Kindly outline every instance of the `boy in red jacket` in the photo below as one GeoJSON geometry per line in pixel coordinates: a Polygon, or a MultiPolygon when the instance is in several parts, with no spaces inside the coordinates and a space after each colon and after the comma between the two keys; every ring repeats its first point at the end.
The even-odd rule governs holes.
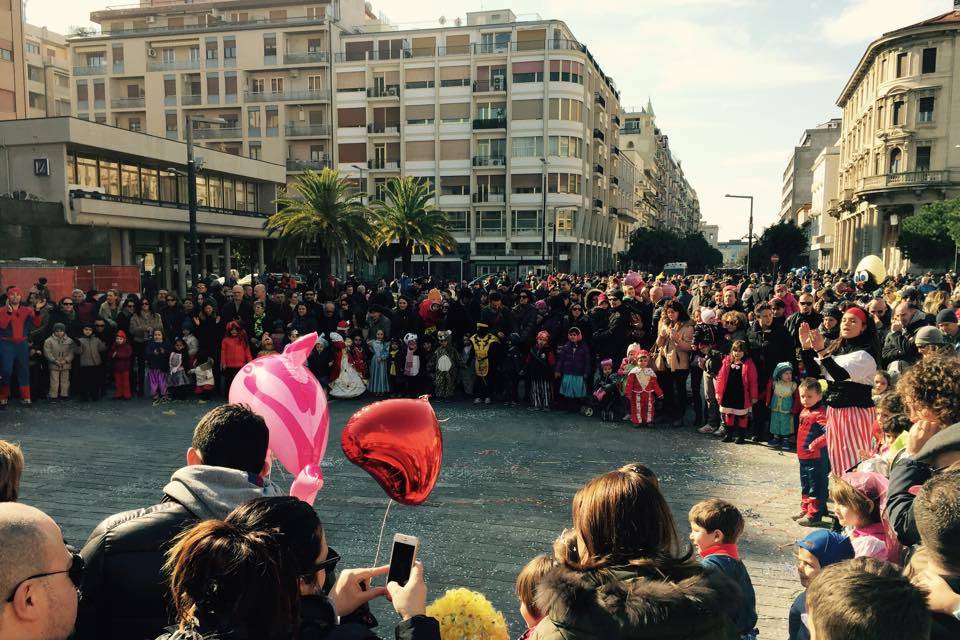
{"type": "Polygon", "coordinates": [[[220,365],[224,382],[224,395],[228,396],[233,380],[241,368],[253,359],[250,349],[248,336],[238,321],[234,320],[228,323],[226,327],[226,334],[221,343],[220,365]]]}
{"type": "Polygon", "coordinates": [[[803,526],[820,526],[827,506],[829,463],[826,446],[826,408],[822,401],[823,388],[819,380],[812,378],[805,378],[801,383],[799,389],[800,401],[803,408],[800,417],[797,438],[797,452],[800,469],[801,491],[801,511],[792,518],[803,526]]]}
{"type": "Polygon", "coordinates": [[[130,376],[132,356],[132,346],[128,343],[126,334],[123,330],[119,330],[116,335],[115,340],[108,354],[111,364],[115,388],[114,400],[128,400],[132,398],[130,386],[130,376]]]}

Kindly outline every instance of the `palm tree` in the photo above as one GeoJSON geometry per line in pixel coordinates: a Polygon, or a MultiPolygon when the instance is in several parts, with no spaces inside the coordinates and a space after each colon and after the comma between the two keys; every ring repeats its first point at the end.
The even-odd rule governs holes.
{"type": "Polygon", "coordinates": [[[442,255],[446,251],[456,249],[457,244],[447,227],[447,216],[431,202],[435,197],[435,193],[428,183],[412,177],[392,178],[385,187],[385,200],[373,202],[374,226],[380,246],[397,243],[403,272],[409,274],[414,250],[442,255]]]}
{"type": "Polygon", "coordinates": [[[372,257],[374,253],[374,233],[369,210],[362,202],[362,195],[354,187],[351,181],[330,168],[325,168],[319,173],[308,171],[299,177],[291,188],[300,196],[285,195],[277,199],[278,211],[269,217],[264,226],[268,233],[279,237],[279,252],[285,255],[294,255],[315,242],[322,253],[321,268],[326,273],[330,273],[332,257],[343,258],[350,254],[372,257]]]}

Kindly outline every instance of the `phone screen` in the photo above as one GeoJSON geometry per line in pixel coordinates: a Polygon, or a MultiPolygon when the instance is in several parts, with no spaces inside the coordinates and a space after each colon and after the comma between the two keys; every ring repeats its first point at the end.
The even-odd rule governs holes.
{"type": "Polygon", "coordinates": [[[391,556],[389,572],[387,582],[395,581],[402,586],[406,584],[410,576],[415,554],[415,546],[400,542],[395,541],[393,547],[391,556]]]}

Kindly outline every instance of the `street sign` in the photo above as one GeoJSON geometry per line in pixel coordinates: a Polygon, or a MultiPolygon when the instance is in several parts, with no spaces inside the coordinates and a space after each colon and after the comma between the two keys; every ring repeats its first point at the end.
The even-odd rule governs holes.
{"type": "Polygon", "coordinates": [[[770,258],[771,263],[775,264],[779,262],[780,259],[778,254],[772,254],[770,258]]]}

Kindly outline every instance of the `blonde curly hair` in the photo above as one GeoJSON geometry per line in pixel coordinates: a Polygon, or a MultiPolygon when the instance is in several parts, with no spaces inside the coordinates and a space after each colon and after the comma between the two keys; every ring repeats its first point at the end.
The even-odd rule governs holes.
{"type": "Polygon", "coordinates": [[[901,397],[908,414],[913,421],[921,411],[927,410],[944,426],[960,422],[960,358],[951,353],[923,359],[912,366],[902,375],[897,383],[896,391],[901,397]]]}
{"type": "Polygon", "coordinates": [[[509,640],[509,631],[503,614],[495,609],[488,599],[483,594],[464,588],[450,589],[428,607],[425,614],[438,620],[443,640],[509,640]]]}

